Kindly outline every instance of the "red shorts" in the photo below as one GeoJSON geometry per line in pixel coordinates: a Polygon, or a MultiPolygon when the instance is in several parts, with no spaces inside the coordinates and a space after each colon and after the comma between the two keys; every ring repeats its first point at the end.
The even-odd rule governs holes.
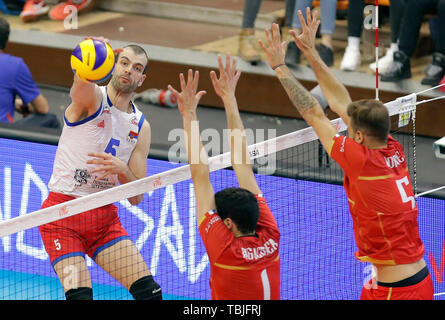
{"type": "MultiPolygon", "coordinates": [[[[87,211],[76,215],[43,225],[39,226],[39,230],[47,253],[49,255],[52,266],[63,259],[74,256],[83,256],[87,254],[94,260],[98,253],[116,243],[125,239],[129,239],[129,235],[122,226],[117,213],[117,207],[112,204],[106,206],[87,211]]],[[[58,193],[50,192],[49,196],[43,203],[42,208],[50,207],[73,199],[73,197],[58,193]]]]}
{"type": "Polygon", "coordinates": [[[371,288],[367,288],[364,286],[361,293],[361,300],[433,300],[434,290],[433,286],[433,282],[430,273],[429,275],[424,279],[418,283],[410,286],[402,287],[391,287],[377,286],[377,288],[372,288],[371,279],[370,284],[371,288]]]}

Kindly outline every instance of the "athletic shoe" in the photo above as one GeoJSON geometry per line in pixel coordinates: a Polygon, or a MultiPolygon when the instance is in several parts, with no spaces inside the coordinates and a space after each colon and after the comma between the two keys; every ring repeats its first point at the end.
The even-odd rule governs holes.
{"type": "Polygon", "coordinates": [[[69,0],[69,1],[61,3],[52,8],[49,13],[50,18],[54,20],[63,20],[67,17],[72,13],[71,10],[66,9],[68,6],[72,6],[76,7],[77,11],[79,14],[93,10],[95,6],[95,0],[69,0]]]}
{"type": "MultiPolygon", "coordinates": [[[[386,74],[389,68],[392,64],[394,60],[393,58],[395,50],[391,48],[389,48],[386,52],[385,56],[378,60],[379,67],[379,74],[383,74],[382,75],[386,74]]],[[[369,68],[375,73],[376,73],[376,62],[369,64],[369,68]]]]}
{"type": "Polygon", "coordinates": [[[434,56],[433,57],[432,64],[429,65],[426,71],[426,76],[423,80],[422,78],[421,84],[425,85],[436,86],[440,83],[442,79],[445,75],[445,55],[438,52],[437,52],[432,55],[434,56]]]}
{"type": "Polygon", "coordinates": [[[354,71],[358,69],[361,65],[361,54],[359,49],[356,49],[349,46],[347,46],[342,60],[341,63],[340,69],[344,71],[354,71]]]}
{"type": "Polygon", "coordinates": [[[386,82],[394,82],[409,78],[411,77],[411,73],[410,60],[408,56],[404,52],[400,51],[396,51],[393,56],[394,61],[390,66],[385,74],[381,76],[381,81],[386,82]]]}
{"type": "Polygon", "coordinates": [[[45,0],[27,0],[20,15],[21,18],[23,22],[29,22],[37,20],[40,16],[45,15],[47,14],[49,10],[49,6],[43,1],[45,0]]]}
{"type": "Polygon", "coordinates": [[[255,63],[261,60],[261,57],[254,44],[254,42],[257,42],[255,35],[254,29],[249,28],[247,29],[241,29],[238,38],[238,44],[239,42],[238,51],[238,55],[241,59],[251,63],[255,63]]]}

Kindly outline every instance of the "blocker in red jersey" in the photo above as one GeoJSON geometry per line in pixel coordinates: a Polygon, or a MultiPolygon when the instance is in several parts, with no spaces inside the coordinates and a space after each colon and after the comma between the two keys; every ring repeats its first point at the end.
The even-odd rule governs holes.
{"type": "Polygon", "coordinates": [[[355,255],[360,261],[372,263],[376,270],[376,279],[371,279],[373,285],[377,279],[377,286],[368,284],[363,287],[361,299],[433,299],[433,283],[423,256],[424,246],[421,240],[417,221],[418,211],[402,146],[389,134],[390,126],[390,119],[387,108],[380,101],[372,99],[352,102],[347,90],[321,59],[315,47],[315,37],[320,21],[307,9],[307,21],[303,19],[302,12],[297,12],[304,31],[299,35],[291,31],[294,40],[310,64],[330,108],[339,115],[348,127],[348,137],[339,135],[315,97],[303,87],[284,63],[284,50],[277,23],[272,26],[272,34],[266,30],[268,45],[260,44],[267,56],[268,61],[297,110],[308,124],[312,126],[326,151],[340,165],[344,172],[344,187],[348,199],[353,225],[355,239],[358,250],[355,255]]]}
{"type": "Polygon", "coordinates": [[[169,88],[177,98],[179,110],[182,116],[186,137],[189,163],[195,192],[198,224],[201,236],[209,257],[211,271],[210,280],[211,295],[213,300],[280,300],[280,262],[279,251],[280,233],[276,222],[258,185],[251,166],[244,127],[241,120],[235,96],[236,85],[241,73],[236,67],[236,60],[231,61],[231,57],[227,54],[224,68],[222,58],[218,56],[219,78],[213,70],[210,76],[215,91],[224,103],[228,125],[231,154],[231,162],[238,179],[239,187],[226,188],[215,193],[209,175],[208,157],[201,141],[196,111],[199,100],[205,94],[204,90],[197,93],[199,74],[189,69],[187,83],[182,73],[180,77],[181,89],[180,93],[170,86],[169,88]]]}

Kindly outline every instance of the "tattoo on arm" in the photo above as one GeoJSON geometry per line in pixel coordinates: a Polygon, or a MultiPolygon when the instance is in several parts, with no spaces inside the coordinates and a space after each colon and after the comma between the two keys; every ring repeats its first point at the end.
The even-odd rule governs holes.
{"type": "Polygon", "coordinates": [[[307,89],[303,87],[300,83],[295,77],[294,75],[289,72],[286,72],[278,77],[282,85],[286,91],[291,101],[294,105],[299,113],[304,117],[305,112],[317,106],[318,102],[307,89]]]}

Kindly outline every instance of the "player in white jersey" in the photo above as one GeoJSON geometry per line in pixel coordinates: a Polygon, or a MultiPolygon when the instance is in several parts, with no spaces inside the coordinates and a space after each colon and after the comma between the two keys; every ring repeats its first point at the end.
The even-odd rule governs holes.
{"type": "MultiPolygon", "coordinates": [[[[53,171],[49,184],[50,194],[41,207],[44,208],[79,197],[145,177],[147,172],[147,160],[151,136],[151,128],[144,116],[131,101],[132,93],[141,86],[146,77],[145,73],[149,58],[143,48],[132,44],[121,49],[117,56],[115,69],[108,85],[103,87],[83,81],[75,75],[70,93],[72,102],[65,111],[64,126],[56,154],[53,171]]],[[[136,300],[162,299],[161,287],[154,280],[142,256],[120,223],[116,206],[112,204],[40,226],[39,230],[53,267],[61,282],[67,300],[93,298],[92,284],[85,260],[85,254],[89,255],[95,262],[124,286],[136,300]]],[[[143,194],[128,199],[131,204],[135,205],[142,201],[143,194]]]]}

